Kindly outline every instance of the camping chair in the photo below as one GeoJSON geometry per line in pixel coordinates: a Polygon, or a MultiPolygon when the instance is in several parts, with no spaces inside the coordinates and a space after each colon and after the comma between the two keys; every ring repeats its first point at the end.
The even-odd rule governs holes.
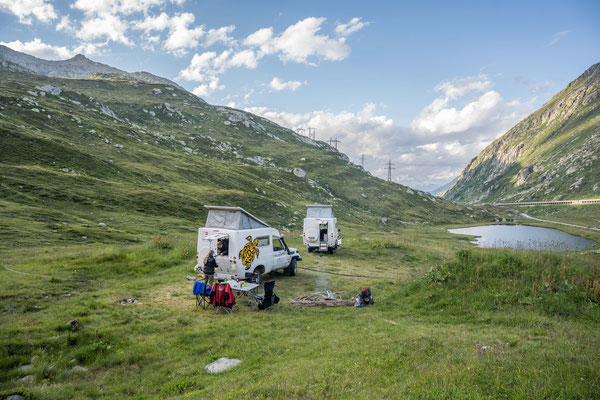
{"type": "Polygon", "coordinates": [[[258,302],[258,306],[259,310],[265,310],[273,305],[278,303],[280,299],[274,292],[275,281],[269,281],[264,283],[264,293],[255,296],[258,302]]]}
{"type": "Polygon", "coordinates": [[[210,302],[215,310],[215,313],[217,313],[221,310],[227,313],[231,313],[236,307],[235,302],[235,296],[233,292],[229,283],[213,283],[213,289],[210,295],[210,302]]]}
{"type": "Polygon", "coordinates": [[[196,306],[200,306],[204,309],[208,308],[209,303],[209,299],[211,291],[211,288],[206,285],[206,283],[198,281],[194,281],[193,292],[196,296],[196,306]]]}

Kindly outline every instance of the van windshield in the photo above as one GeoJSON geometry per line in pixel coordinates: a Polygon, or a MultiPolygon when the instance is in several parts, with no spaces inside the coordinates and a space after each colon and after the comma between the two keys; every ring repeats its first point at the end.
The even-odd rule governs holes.
{"type": "Polygon", "coordinates": [[[335,218],[332,207],[330,206],[317,207],[313,206],[309,206],[308,208],[307,206],[307,218],[335,218]]]}

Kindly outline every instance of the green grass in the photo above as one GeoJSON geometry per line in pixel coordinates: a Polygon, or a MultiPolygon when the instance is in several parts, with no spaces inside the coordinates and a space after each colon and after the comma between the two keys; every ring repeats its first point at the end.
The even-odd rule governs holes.
{"type": "MultiPolygon", "coordinates": [[[[597,270],[598,256],[592,252],[560,253],[472,249],[469,237],[448,234],[445,227],[492,222],[509,216],[507,210],[490,207],[465,207],[374,178],[323,143],[308,143],[290,131],[258,117],[244,114],[247,122],[231,121],[232,109],[211,106],[184,91],[132,81],[59,79],[0,71],[0,292],[0,398],[17,392],[29,398],[59,399],[66,398],[251,398],[432,398],[599,398],[600,392],[596,361],[600,358],[597,270]],[[296,277],[273,276],[281,303],[265,312],[252,312],[243,304],[230,316],[196,308],[187,276],[193,274],[196,229],[205,222],[204,204],[239,205],[287,233],[288,244],[301,248],[302,260],[296,277]],[[299,233],[307,203],[333,203],[344,237],[344,247],[333,255],[306,254],[299,233]],[[371,285],[376,305],[363,308],[300,308],[289,306],[289,299],[327,289],[349,299],[367,285],[371,285]],[[220,357],[239,357],[243,364],[223,374],[208,375],[202,367],[220,357]],[[47,83],[62,88],[61,96],[41,95],[36,87],[47,83]],[[116,112],[119,121],[101,112],[103,105],[116,112]],[[258,155],[266,158],[264,167],[247,160],[258,155]],[[121,299],[138,298],[139,305],[122,306],[121,299]],[[304,168],[308,178],[294,176],[293,168],[304,168]],[[371,278],[348,278],[335,273],[365,275],[371,278]],[[80,324],[76,327],[66,324],[74,318],[80,324]],[[32,362],[32,371],[18,370],[32,362]],[[165,103],[180,110],[170,112],[165,103]],[[265,130],[251,127],[259,122],[265,130]],[[319,273],[301,267],[334,273],[319,273]]],[[[600,234],[564,227],[566,231],[586,235],[600,243],[600,234]]],[[[585,220],[586,216],[564,213],[559,217],[585,220]]]]}
{"type": "MultiPolygon", "coordinates": [[[[443,228],[409,228],[395,233],[346,229],[346,246],[333,255],[303,254],[303,266],[329,271],[370,275],[374,278],[349,278],[299,269],[296,277],[275,276],[276,291],[283,301],[266,312],[252,312],[243,304],[230,316],[195,308],[190,282],[185,279],[194,264],[194,239],[157,237],[143,245],[113,247],[97,245],[39,248],[34,253],[21,248],[3,252],[2,266],[27,274],[0,269],[2,308],[0,315],[0,394],[21,393],[40,398],[297,398],[597,398],[600,394],[598,366],[600,315],[597,292],[583,281],[597,280],[597,256],[590,253],[558,253],[471,249],[461,236],[448,235],[443,228]],[[372,286],[376,305],[363,308],[299,308],[288,305],[290,298],[329,288],[348,299],[366,285],[372,286]],[[203,366],[220,357],[238,357],[243,364],[226,373],[211,375],[203,371],[203,366]],[[30,373],[17,370],[35,355],[41,356],[30,373]],[[119,300],[135,297],[143,304],[122,306],[119,300]],[[80,322],[77,330],[66,325],[71,318],[80,322]],[[19,380],[28,373],[35,377],[29,384],[19,380]],[[87,367],[87,372],[72,371],[75,364],[87,367]]],[[[301,248],[301,238],[293,233],[287,237],[291,244],[301,248]]]]}

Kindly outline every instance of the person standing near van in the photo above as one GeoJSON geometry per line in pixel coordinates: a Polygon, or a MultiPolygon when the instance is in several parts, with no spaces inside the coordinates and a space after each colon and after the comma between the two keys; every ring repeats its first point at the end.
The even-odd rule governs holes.
{"type": "Polygon", "coordinates": [[[212,287],[214,280],[215,269],[217,266],[216,261],[213,255],[213,250],[210,250],[204,259],[203,274],[204,272],[204,282],[210,287],[212,287]]]}

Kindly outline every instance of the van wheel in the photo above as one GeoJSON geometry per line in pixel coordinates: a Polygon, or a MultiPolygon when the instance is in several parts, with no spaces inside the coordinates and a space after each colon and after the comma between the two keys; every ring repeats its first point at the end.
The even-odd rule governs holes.
{"type": "Polygon", "coordinates": [[[312,247],[308,247],[308,253],[312,253],[314,249],[312,247]]]}
{"type": "Polygon", "coordinates": [[[293,258],[290,263],[286,270],[286,275],[290,276],[294,276],[296,275],[297,267],[297,259],[295,258],[293,258]]]}
{"type": "Polygon", "coordinates": [[[333,254],[334,250],[332,247],[329,247],[327,251],[328,254],[333,254]]]}

